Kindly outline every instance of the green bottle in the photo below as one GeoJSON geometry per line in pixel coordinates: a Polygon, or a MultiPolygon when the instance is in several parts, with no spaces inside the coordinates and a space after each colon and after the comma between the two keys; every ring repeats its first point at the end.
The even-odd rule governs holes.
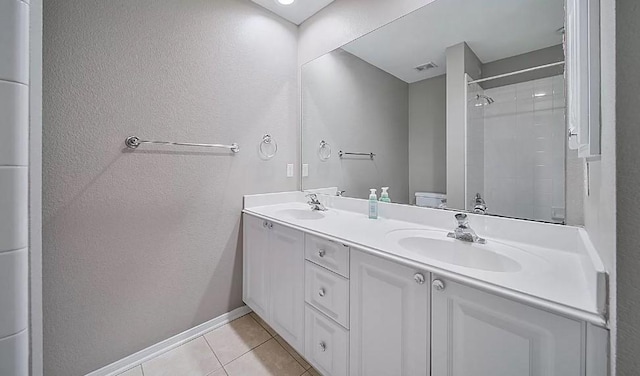
{"type": "Polygon", "coordinates": [[[376,189],[370,189],[369,204],[369,218],[372,219],[377,219],[378,217],[378,200],[376,194],[376,189]]]}
{"type": "Polygon", "coordinates": [[[389,196],[388,191],[389,187],[382,187],[382,192],[379,201],[389,203],[391,203],[391,200],[389,196]]]}

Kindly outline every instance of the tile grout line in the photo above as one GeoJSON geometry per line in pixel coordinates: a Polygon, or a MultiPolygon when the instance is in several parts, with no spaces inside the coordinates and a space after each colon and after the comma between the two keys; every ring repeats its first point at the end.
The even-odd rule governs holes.
{"type": "MultiPolygon", "coordinates": [[[[300,362],[296,357],[281,344],[279,342],[276,337],[276,336],[271,335],[271,333],[267,327],[265,327],[266,323],[263,320],[264,324],[264,326],[260,321],[256,320],[252,315],[251,318],[255,320],[254,321],[258,322],[259,325],[264,328],[271,337],[277,341],[280,346],[284,348],[285,352],[286,352],[305,370],[303,374],[308,371],[308,369],[312,368],[309,362],[308,363],[301,354],[300,354],[289,344],[280,335],[276,335],[279,337],[286,343],[287,343],[290,348],[302,359],[309,365],[309,368],[305,368],[305,365],[300,362]]],[[[269,327],[272,331],[273,329],[269,327]]],[[[251,315],[251,313],[248,314],[251,315]]]]}
{"type": "MultiPolygon", "coordinates": [[[[310,363],[306,361],[303,356],[299,353],[289,344],[280,336],[279,336],[282,341],[284,341],[291,349],[293,351],[303,360],[311,367],[310,363]]],[[[296,360],[297,363],[300,364],[305,371],[305,372],[310,368],[305,368],[305,365],[300,362],[292,353],[285,348],[285,351],[296,360]]],[[[274,337],[279,344],[284,348],[284,346],[274,337]]]]}
{"type": "Polygon", "coordinates": [[[223,366],[223,367],[233,362],[243,356],[251,352],[257,348],[258,347],[264,344],[272,339],[275,339],[272,337],[268,339],[252,348],[238,356],[230,361],[224,365],[223,366]]]}
{"type": "MultiPolygon", "coordinates": [[[[281,343],[273,338],[278,345],[283,349],[285,353],[289,355],[303,370],[303,372],[298,376],[301,376],[305,374],[308,370],[296,359],[295,358],[281,343]]],[[[296,350],[292,348],[294,351],[296,350]]]]}
{"type": "Polygon", "coordinates": [[[8,83],[21,85],[26,86],[28,87],[29,85],[25,83],[19,81],[15,81],[13,80],[0,78],[0,83],[5,82],[3,83],[8,83]]]}
{"type": "Polygon", "coordinates": [[[0,250],[0,254],[15,252],[21,251],[29,248],[28,245],[26,245],[24,246],[19,248],[13,249],[4,250],[0,250]]]}
{"type": "MultiPolygon", "coordinates": [[[[221,366],[222,370],[223,368],[226,374],[226,369],[224,369],[224,366],[213,349],[211,345],[206,338],[204,334],[201,336],[205,341],[205,342],[210,349],[216,359],[221,366]]],[[[215,372],[215,371],[216,370],[212,371],[215,372]]],[[[227,325],[229,324],[224,324],[227,325]]]]}
{"type": "Polygon", "coordinates": [[[250,313],[246,314],[222,326],[204,334],[202,336],[205,340],[207,344],[218,360],[222,366],[223,370],[224,368],[227,373],[225,366],[229,364],[243,356],[249,353],[258,347],[262,345],[272,339],[275,339],[265,328],[252,317],[251,318],[250,313]],[[249,316],[249,318],[258,324],[258,326],[262,327],[269,336],[269,338],[261,343],[253,347],[247,351],[236,357],[231,360],[225,364],[224,364],[219,360],[212,347],[206,339],[205,335],[223,327],[230,324],[230,323],[239,319],[246,316],[249,316]]]}
{"type": "MultiPolygon", "coordinates": [[[[264,326],[260,321],[256,320],[252,315],[251,317],[251,313],[249,313],[249,316],[261,327],[268,333],[271,338],[276,338],[271,334],[270,330],[268,329],[274,330],[273,329],[269,327],[269,329],[265,326],[265,325],[269,325],[260,318],[264,323],[264,326]]],[[[260,317],[256,315],[258,314],[255,315],[258,317],[260,317]]]]}

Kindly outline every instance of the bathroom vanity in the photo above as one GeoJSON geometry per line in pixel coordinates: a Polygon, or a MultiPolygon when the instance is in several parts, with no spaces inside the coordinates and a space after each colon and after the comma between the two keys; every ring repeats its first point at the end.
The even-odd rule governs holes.
{"type": "Polygon", "coordinates": [[[306,63],[301,67],[302,107],[300,189],[318,194],[320,201],[307,201],[303,192],[246,196],[244,210],[244,301],[325,376],[521,376],[599,376],[608,375],[608,284],[605,269],[584,228],[583,201],[589,190],[588,172],[581,158],[597,158],[599,151],[599,1],[547,0],[508,1],[438,0],[306,63]],[[453,215],[467,211],[471,227],[487,242],[467,242],[447,236],[457,225],[453,215]],[[369,220],[366,199],[371,189],[385,186],[396,204],[379,203],[380,219],[369,220]],[[412,205],[430,205],[444,210],[417,207],[412,205]]]}
{"type": "Polygon", "coordinates": [[[244,259],[243,301],[325,376],[364,375],[460,375],[579,375],[588,376],[605,375],[607,365],[606,272],[582,228],[470,215],[471,226],[486,240],[486,244],[470,244],[445,236],[455,227],[454,212],[390,204],[380,204],[380,218],[374,221],[366,217],[366,200],[338,197],[320,196],[328,211],[312,211],[302,192],[246,196],[243,219],[244,259]]]}

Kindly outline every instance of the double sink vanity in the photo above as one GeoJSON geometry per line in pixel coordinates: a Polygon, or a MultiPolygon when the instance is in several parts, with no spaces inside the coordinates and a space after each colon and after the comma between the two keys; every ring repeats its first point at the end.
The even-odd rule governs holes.
{"type": "Polygon", "coordinates": [[[243,301],[324,376],[505,375],[587,375],[605,375],[607,366],[606,273],[583,228],[468,214],[470,225],[487,243],[461,241],[447,236],[457,225],[453,211],[380,203],[380,219],[367,218],[367,200],[319,195],[326,211],[312,210],[303,192],[245,196],[243,221],[244,257],[243,301]]]}
{"type": "Polygon", "coordinates": [[[606,376],[609,372],[608,278],[604,265],[611,266],[606,250],[594,248],[585,229],[585,198],[591,194],[588,162],[600,158],[599,0],[434,0],[412,12],[301,65],[300,192],[245,196],[243,221],[244,237],[244,301],[324,376],[606,376]],[[383,186],[394,203],[378,203],[379,219],[369,219],[369,203],[375,213],[375,189],[383,186]]]}

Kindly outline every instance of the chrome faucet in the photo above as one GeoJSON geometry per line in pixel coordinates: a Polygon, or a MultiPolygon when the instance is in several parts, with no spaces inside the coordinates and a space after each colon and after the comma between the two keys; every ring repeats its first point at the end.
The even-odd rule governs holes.
{"type": "Polygon", "coordinates": [[[481,197],[480,193],[477,193],[474,199],[474,206],[473,213],[478,214],[486,214],[487,210],[487,206],[485,200],[481,197]]]}
{"type": "Polygon", "coordinates": [[[314,211],[327,211],[327,209],[318,199],[317,194],[313,193],[309,194],[305,196],[310,199],[307,203],[311,206],[311,210],[314,211]]]}
{"type": "Polygon", "coordinates": [[[447,234],[448,237],[467,242],[485,244],[486,240],[478,236],[475,232],[469,225],[468,218],[466,214],[462,213],[457,213],[455,217],[458,223],[458,227],[454,231],[447,234]]]}
{"type": "Polygon", "coordinates": [[[345,190],[339,190],[336,192],[336,196],[341,197],[343,197],[346,192],[345,190]]]}

